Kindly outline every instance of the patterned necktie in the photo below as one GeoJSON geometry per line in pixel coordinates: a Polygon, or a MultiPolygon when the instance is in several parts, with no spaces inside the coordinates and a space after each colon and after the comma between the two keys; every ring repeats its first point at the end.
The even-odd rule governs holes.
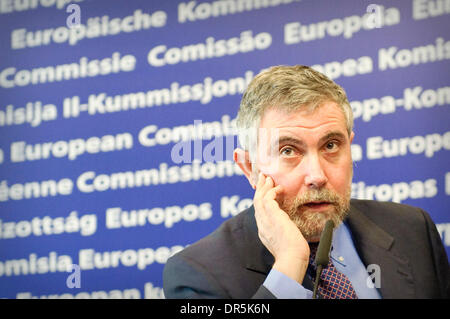
{"type": "MultiPolygon", "coordinates": [[[[349,279],[343,274],[338,271],[333,264],[331,257],[327,266],[323,268],[320,278],[318,286],[318,292],[322,297],[324,299],[357,299],[357,296],[351,283],[349,279]]],[[[318,246],[318,243],[310,243],[310,261],[308,269],[308,274],[312,277],[314,282],[316,272],[316,266],[314,263],[314,261],[318,246]]]]}

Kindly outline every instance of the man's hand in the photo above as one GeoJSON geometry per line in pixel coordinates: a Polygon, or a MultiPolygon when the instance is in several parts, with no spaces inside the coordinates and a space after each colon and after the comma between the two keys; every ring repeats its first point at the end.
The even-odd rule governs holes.
{"type": "Polygon", "coordinates": [[[260,172],[254,198],[255,216],[258,228],[258,234],[261,241],[274,257],[275,261],[273,268],[283,273],[301,284],[303,280],[309,261],[309,246],[298,228],[285,212],[280,208],[276,199],[278,195],[282,193],[283,189],[281,185],[274,187],[274,183],[271,177],[266,177],[260,172]]]}

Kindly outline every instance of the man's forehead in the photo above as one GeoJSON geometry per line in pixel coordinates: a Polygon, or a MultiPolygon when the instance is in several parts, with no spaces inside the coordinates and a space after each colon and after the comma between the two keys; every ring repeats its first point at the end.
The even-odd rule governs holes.
{"type": "Polygon", "coordinates": [[[336,103],[330,103],[325,104],[312,111],[307,109],[296,110],[288,112],[282,109],[276,108],[272,108],[266,111],[260,123],[260,128],[276,128],[281,130],[279,131],[287,131],[301,129],[318,130],[332,127],[346,129],[346,120],[342,110],[336,103]]]}

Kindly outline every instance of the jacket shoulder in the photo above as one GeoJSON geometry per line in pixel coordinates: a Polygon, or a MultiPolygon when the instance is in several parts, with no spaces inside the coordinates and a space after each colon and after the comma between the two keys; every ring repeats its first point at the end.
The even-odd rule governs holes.
{"type": "Polygon", "coordinates": [[[410,205],[391,202],[386,202],[371,200],[363,200],[351,199],[351,206],[357,208],[359,212],[378,224],[395,223],[405,222],[409,224],[424,224],[424,216],[428,214],[420,208],[410,205]]]}
{"type": "MultiPolygon", "coordinates": [[[[391,249],[392,253],[391,258],[400,258],[405,265],[410,268],[413,275],[416,287],[416,298],[448,298],[450,295],[450,272],[447,255],[438,231],[429,214],[420,208],[404,204],[366,200],[352,200],[351,205],[354,211],[365,216],[392,238],[393,245],[391,249]]],[[[357,235],[358,238],[369,237],[377,230],[365,226],[363,230],[353,229],[357,235]]],[[[385,267],[385,273],[389,267],[385,267]]]]}
{"type": "MultiPolygon", "coordinates": [[[[163,277],[164,285],[164,292],[167,298],[227,298],[234,297],[236,293],[235,290],[242,286],[244,281],[241,275],[245,266],[245,235],[250,211],[246,210],[224,222],[212,233],[192,244],[169,258],[164,269],[163,277]]],[[[245,291],[247,287],[243,286],[240,290],[245,291]]]]}
{"type": "Polygon", "coordinates": [[[244,236],[244,229],[247,217],[250,211],[246,210],[223,222],[218,228],[208,235],[188,246],[177,254],[181,256],[194,259],[200,262],[208,263],[213,258],[221,254],[209,254],[213,252],[220,252],[225,255],[231,252],[235,252],[237,247],[235,247],[244,236]]]}

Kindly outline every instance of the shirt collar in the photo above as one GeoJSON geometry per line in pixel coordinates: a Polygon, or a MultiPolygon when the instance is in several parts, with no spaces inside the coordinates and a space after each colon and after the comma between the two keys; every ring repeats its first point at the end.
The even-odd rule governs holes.
{"type": "Polygon", "coordinates": [[[345,222],[342,222],[338,227],[334,229],[333,233],[332,246],[331,250],[330,255],[334,262],[338,263],[343,266],[347,266],[347,262],[350,257],[348,253],[350,251],[349,246],[353,243],[349,229],[345,222]]]}

